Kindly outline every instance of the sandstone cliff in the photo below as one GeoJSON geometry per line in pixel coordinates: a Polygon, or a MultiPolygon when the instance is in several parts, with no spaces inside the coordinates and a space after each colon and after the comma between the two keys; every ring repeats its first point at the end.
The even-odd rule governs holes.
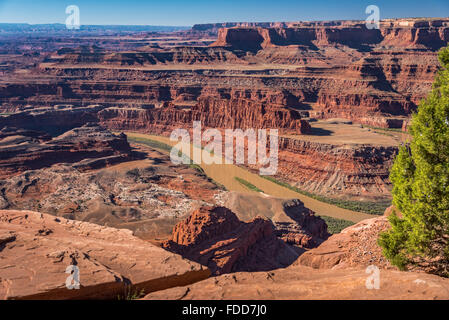
{"type": "Polygon", "coordinates": [[[352,146],[318,143],[285,137],[279,137],[279,156],[278,175],[288,181],[292,181],[301,189],[314,193],[330,194],[334,196],[340,194],[344,190],[345,195],[360,196],[383,197],[390,193],[389,171],[393,162],[394,157],[397,153],[397,147],[361,146],[352,146]]]}
{"type": "Polygon", "coordinates": [[[363,22],[334,25],[299,25],[291,26],[273,24],[268,26],[261,25],[247,26],[243,25],[231,27],[224,27],[218,30],[218,40],[211,46],[230,47],[247,50],[264,48],[270,46],[301,45],[309,46],[320,45],[332,45],[339,44],[358,47],[380,44],[394,46],[421,46],[433,49],[437,49],[445,45],[449,40],[449,20],[445,19],[438,22],[425,20],[408,24],[381,23],[381,29],[367,29],[363,22]]]}

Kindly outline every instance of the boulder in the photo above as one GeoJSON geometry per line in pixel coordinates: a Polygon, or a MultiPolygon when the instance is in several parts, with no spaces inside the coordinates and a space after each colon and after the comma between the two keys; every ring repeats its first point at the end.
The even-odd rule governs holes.
{"type": "Polygon", "coordinates": [[[387,216],[381,216],[371,219],[367,219],[345,229],[340,233],[333,235],[319,246],[306,252],[298,259],[298,263],[307,266],[319,269],[344,269],[358,267],[365,267],[372,265],[385,269],[395,269],[383,255],[381,247],[376,243],[380,232],[387,230],[390,227],[387,216]]]}

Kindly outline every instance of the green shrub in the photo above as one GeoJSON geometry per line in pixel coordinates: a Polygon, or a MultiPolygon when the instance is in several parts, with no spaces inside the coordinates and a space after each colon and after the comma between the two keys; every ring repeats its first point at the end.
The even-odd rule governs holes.
{"type": "Polygon", "coordinates": [[[347,209],[353,211],[362,212],[372,214],[382,215],[385,211],[391,204],[391,200],[383,200],[376,202],[372,202],[368,201],[364,202],[359,201],[336,199],[314,194],[300,189],[285,182],[276,179],[270,176],[260,176],[272,182],[282,186],[298,193],[304,195],[322,202],[334,205],[341,208],[347,209]]]}
{"type": "Polygon", "coordinates": [[[263,192],[262,190],[258,188],[254,185],[247,181],[243,179],[238,177],[235,177],[233,178],[248,189],[252,191],[259,192],[263,192]]]}
{"type": "Polygon", "coordinates": [[[344,229],[350,226],[355,224],[354,222],[336,218],[331,217],[327,216],[320,216],[326,223],[328,227],[328,232],[332,234],[339,233],[344,229]]]}
{"type": "Polygon", "coordinates": [[[428,272],[445,276],[449,276],[449,103],[449,47],[441,50],[439,54],[439,59],[442,67],[435,80],[431,93],[420,104],[417,113],[413,115],[410,127],[410,133],[413,138],[410,143],[401,147],[391,171],[390,178],[393,184],[393,202],[395,206],[401,213],[401,218],[394,212],[389,219],[392,229],[381,234],[378,243],[382,246],[384,255],[395,265],[402,269],[413,267],[421,268],[428,272]]]}

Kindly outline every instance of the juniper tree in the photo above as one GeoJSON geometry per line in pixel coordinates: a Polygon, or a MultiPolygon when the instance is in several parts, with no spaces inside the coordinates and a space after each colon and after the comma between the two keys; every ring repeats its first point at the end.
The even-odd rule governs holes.
{"type": "Polygon", "coordinates": [[[388,231],[381,234],[378,241],[386,258],[401,269],[419,268],[440,275],[449,276],[449,47],[441,50],[438,55],[442,68],[438,72],[430,93],[420,104],[417,112],[412,117],[410,128],[411,140],[406,144],[401,146],[390,173],[390,178],[393,184],[393,203],[401,214],[393,213],[389,218],[392,228],[388,231]]]}

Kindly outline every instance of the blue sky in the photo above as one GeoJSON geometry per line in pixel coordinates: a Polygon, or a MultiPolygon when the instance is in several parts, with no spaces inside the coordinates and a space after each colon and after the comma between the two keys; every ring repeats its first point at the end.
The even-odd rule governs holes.
{"type": "Polygon", "coordinates": [[[248,21],[287,21],[310,20],[361,19],[366,19],[365,8],[369,5],[374,4],[380,8],[381,18],[404,17],[449,17],[449,0],[373,0],[369,1],[361,0],[315,0],[311,1],[295,0],[222,0],[218,1],[210,0],[203,0],[189,1],[183,0],[147,1],[127,0],[123,1],[109,0],[0,0],[0,23],[64,23],[66,18],[65,9],[68,5],[77,5],[80,9],[81,24],[113,24],[189,26],[196,23],[248,21]]]}

